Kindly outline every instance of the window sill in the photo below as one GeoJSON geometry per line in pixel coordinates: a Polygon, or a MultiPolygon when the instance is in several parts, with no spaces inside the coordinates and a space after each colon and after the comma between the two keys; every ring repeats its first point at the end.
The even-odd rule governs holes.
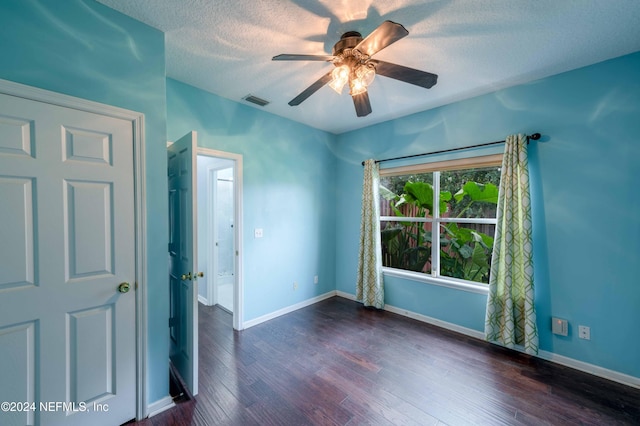
{"type": "Polygon", "coordinates": [[[422,273],[402,270],[388,267],[382,267],[383,274],[400,278],[408,279],[433,285],[436,285],[451,288],[459,290],[487,295],[489,293],[489,289],[488,285],[484,284],[468,282],[460,280],[444,278],[440,277],[436,278],[422,273]]]}

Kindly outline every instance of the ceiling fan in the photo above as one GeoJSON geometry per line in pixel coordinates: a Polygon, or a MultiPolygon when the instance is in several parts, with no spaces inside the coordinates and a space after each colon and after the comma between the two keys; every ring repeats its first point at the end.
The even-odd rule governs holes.
{"type": "Polygon", "coordinates": [[[276,61],[284,60],[319,61],[332,62],[335,68],[316,81],[288,103],[291,106],[297,106],[326,84],[333,88],[340,95],[343,87],[349,83],[349,93],[352,97],[358,117],[364,117],[372,112],[367,87],[377,74],[429,89],[436,84],[438,75],[370,58],[376,53],[395,42],[408,35],[408,31],[400,24],[386,20],[364,39],[359,32],[351,31],[344,33],[334,47],[331,55],[281,54],[271,58],[276,61]]]}

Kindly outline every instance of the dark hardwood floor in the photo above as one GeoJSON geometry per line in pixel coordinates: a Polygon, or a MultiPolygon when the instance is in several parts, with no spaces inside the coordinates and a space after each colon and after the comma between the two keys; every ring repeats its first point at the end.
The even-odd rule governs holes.
{"type": "Polygon", "coordinates": [[[368,309],[346,299],[335,297],[240,332],[233,332],[231,315],[217,307],[200,307],[200,392],[194,399],[179,401],[176,407],[138,424],[144,425],[357,425],[361,424],[380,425],[599,425],[640,424],[640,390],[622,385],[387,312],[368,309]]]}

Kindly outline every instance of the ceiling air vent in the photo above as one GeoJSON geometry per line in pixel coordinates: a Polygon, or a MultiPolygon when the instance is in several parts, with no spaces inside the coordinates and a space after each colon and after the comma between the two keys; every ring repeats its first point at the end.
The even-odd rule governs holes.
{"type": "Polygon", "coordinates": [[[254,104],[258,105],[262,107],[270,103],[269,101],[262,99],[252,95],[248,95],[243,98],[243,99],[254,104]]]}

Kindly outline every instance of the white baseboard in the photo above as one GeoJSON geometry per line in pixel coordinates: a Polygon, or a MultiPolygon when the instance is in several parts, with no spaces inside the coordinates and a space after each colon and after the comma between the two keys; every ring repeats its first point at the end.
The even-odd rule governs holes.
{"type": "Polygon", "coordinates": [[[557,354],[551,352],[540,350],[538,354],[538,357],[558,364],[578,370],[600,377],[626,385],[632,387],[640,389],[640,378],[615,371],[557,354]]]}
{"type": "MultiPolygon", "coordinates": [[[[473,337],[479,339],[484,340],[484,333],[471,329],[424,315],[386,304],[383,309],[387,311],[433,325],[473,337]]],[[[337,291],[338,296],[352,300],[357,301],[354,295],[345,292],[337,291]]]]}
{"type": "Polygon", "coordinates": [[[175,405],[171,396],[167,396],[163,398],[148,405],[148,417],[152,417],[169,409],[174,407],[175,405]]]}
{"type": "Polygon", "coordinates": [[[355,295],[337,290],[336,291],[336,295],[340,297],[348,299],[353,301],[357,301],[355,295]]]}
{"type": "Polygon", "coordinates": [[[209,300],[199,294],[198,295],[198,301],[204,305],[206,306],[210,306],[208,301],[209,300]]]}
{"type": "MultiPolygon", "coordinates": [[[[547,351],[540,350],[537,357],[568,367],[629,386],[640,389],[640,378],[615,371],[547,351]]],[[[464,327],[403,309],[389,305],[385,305],[384,310],[434,325],[478,339],[485,340],[484,332],[482,332],[464,327]]],[[[354,295],[340,291],[336,291],[336,295],[350,300],[357,301],[354,295]]]]}
{"type": "Polygon", "coordinates": [[[267,321],[297,310],[311,305],[334,296],[336,296],[336,291],[331,291],[329,292],[312,298],[287,307],[281,309],[260,317],[247,321],[243,322],[243,329],[246,329],[267,321]]]}
{"type": "Polygon", "coordinates": [[[484,340],[485,334],[479,331],[461,326],[417,313],[389,305],[385,305],[384,309],[390,312],[420,321],[469,336],[477,339],[484,340]]]}

